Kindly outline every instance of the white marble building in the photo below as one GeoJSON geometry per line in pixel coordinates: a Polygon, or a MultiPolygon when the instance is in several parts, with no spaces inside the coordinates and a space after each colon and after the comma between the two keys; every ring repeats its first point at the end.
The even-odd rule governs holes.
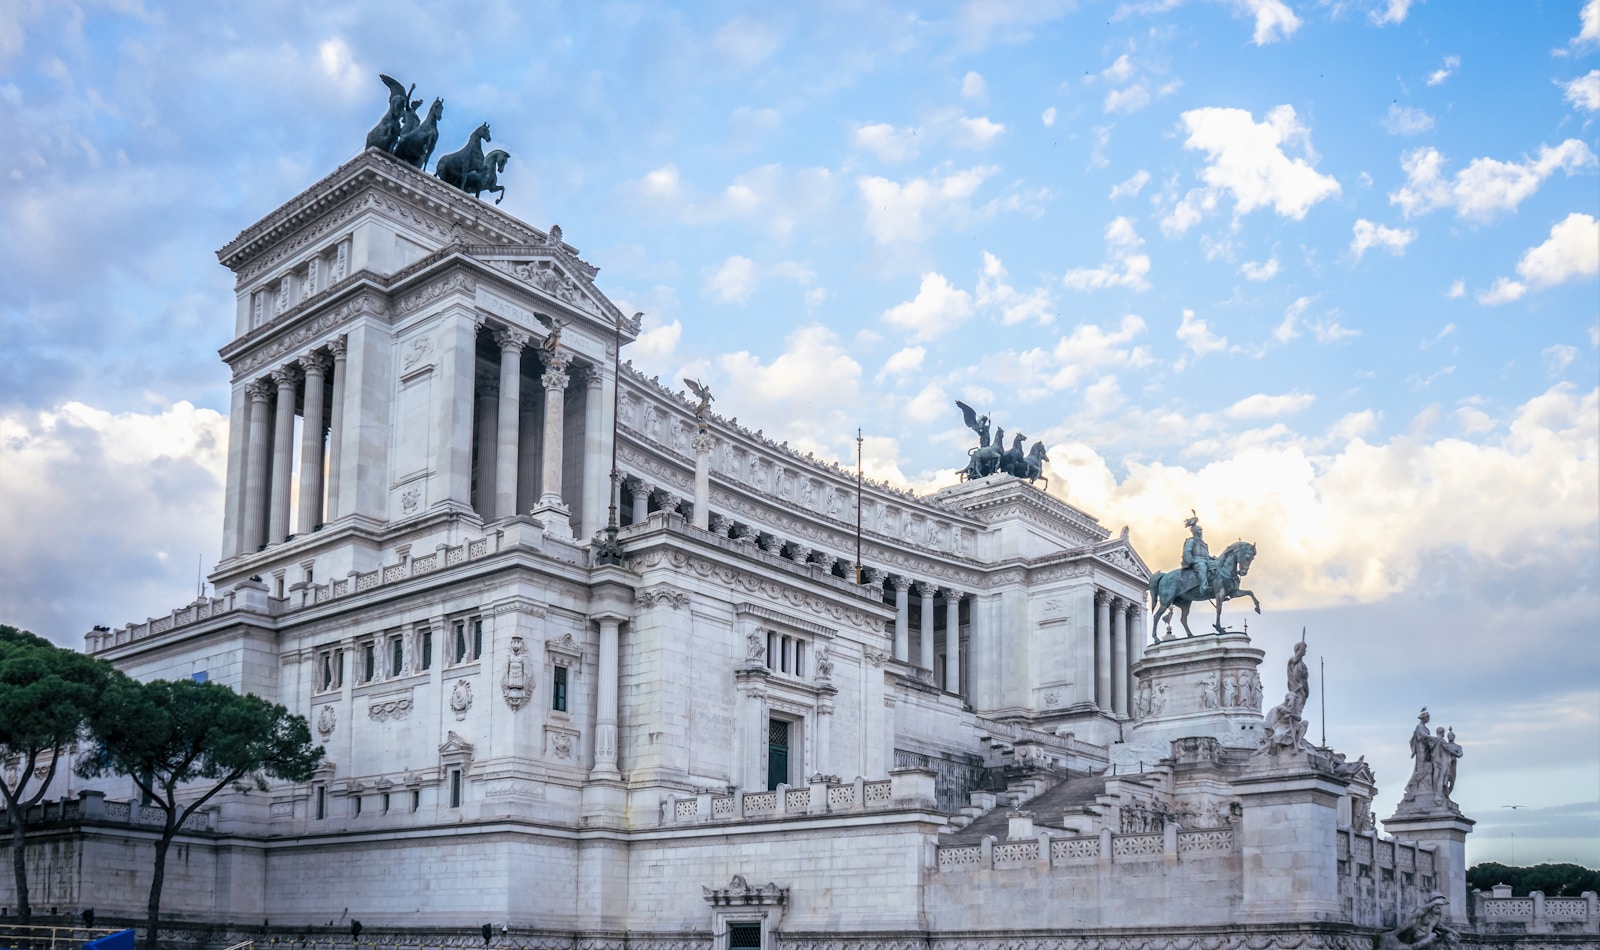
{"type": "MultiPolygon", "coordinates": [[[[1004,474],[913,497],[815,460],[714,414],[625,364],[638,321],[616,310],[558,227],[542,232],[375,151],[361,155],[243,232],[218,255],[237,276],[236,338],[220,352],[234,379],[222,561],[210,579],[217,593],[147,622],[89,633],[85,649],[142,678],[202,676],[282,703],[308,718],[327,756],[313,782],[217,799],[169,866],[164,910],[173,920],[300,927],[357,917],[372,933],[473,932],[487,920],[527,944],[688,947],[1045,945],[1074,934],[1130,949],[1195,934],[1232,946],[1359,946],[1434,888],[1465,912],[1462,840],[1472,824],[1455,815],[1404,818],[1382,837],[1371,820],[1372,773],[1315,750],[1261,757],[1262,655],[1243,635],[1170,641],[1147,649],[1146,566],[1127,540],[1067,503],[1004,474]],[[616,466],[622,564],[597,563],[595,537],[606,523],[616,466]]],[[[136,915],[143,905],[151,834],[125,787],[111,783],[63,800],[35,838],[34,904],[136,915]]]]}

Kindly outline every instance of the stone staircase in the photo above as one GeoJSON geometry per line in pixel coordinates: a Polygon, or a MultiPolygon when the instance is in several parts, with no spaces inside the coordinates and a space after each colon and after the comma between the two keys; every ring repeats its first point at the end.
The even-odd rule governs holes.
{"type": "Polygon", "coordinates": [[[1063,829],[1063,816],[1070,810],[1080,811],[1086,806],[1093,806],[1104,789],[1106,775],[1099,774],[1063,779],[1056,774],[1041,772],[1010,779],[1004,792],[973,792],[970,796],[970,804],[951,817],[941,843],[946,845],[977,844],[986,834],[1005,839],[1009,812],[1026,804],[1035,815],[1035,824],[1042,828],[1063,829]]]}

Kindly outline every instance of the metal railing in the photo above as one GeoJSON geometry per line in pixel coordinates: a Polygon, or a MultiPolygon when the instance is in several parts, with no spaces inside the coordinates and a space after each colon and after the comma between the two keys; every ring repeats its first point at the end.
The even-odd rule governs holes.
{"type": "Polygon", "coordinates": [[[79,950],[83,943],[111,934],[120,932],[123,928],[88,928],[80,926],[59,926],[0,924],[0,948],[14,948],[18,950],[79,950]]]}

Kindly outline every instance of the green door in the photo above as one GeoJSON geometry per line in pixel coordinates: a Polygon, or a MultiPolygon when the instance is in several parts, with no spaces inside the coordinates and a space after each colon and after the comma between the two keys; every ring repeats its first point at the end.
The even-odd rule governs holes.
{"type": "Polygon", "coordinates": [[[789,779],[790,723],[784,720],[770,719],[769,727],[768,790],[775,790],[779,784],[787,783],[789,779]]]}

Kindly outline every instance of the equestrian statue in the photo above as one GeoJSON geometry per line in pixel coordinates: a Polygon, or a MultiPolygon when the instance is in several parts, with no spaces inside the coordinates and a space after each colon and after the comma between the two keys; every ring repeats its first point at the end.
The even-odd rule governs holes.
{"type": "Polygon", "coordinates": [[[1260,614],[1260,603],[1253,591],[1240,587],[1240,579],[1247,574],[1257,552],[1254,543],[1241,540],[1229,545],[1218,558],[1211,556],[1196,514],[1191,510],[1191,517],[1183,522],[1192,534],[1184,543],[1180,568],[1173,571],[1157,572],[1150,577],[1148,589],[1152,608],[1152,640],[1160,643],[1158,630],[1163,618],[1169,617],[1173,606],[1180,610],[1180,621],[1188,637],[1195,636],[1186,621],[1192,604],[1203,601],[1214,602],[1216,607],[1215,631],[1219,634],[1229,632],[1221,625],[1222,606],[1228,600],[1243,596],[1251,597],[1256,612],[1260,614]]]}
{"type": "MultiPolygon", "coordinates": [[[[1035,441],[1026,454],[1021,450],[1027,436],[1014,434],[1012,448],[1005,449],[1005,430],[1001,427],[995,427],[992,440],[990,433],[990,416],[978,414],[972,407],[958,400],[955,404],[962,410],[965,424],[979,436],[979,445],[968,450],[969,463],[956,473],[964,480],[984,478],[1001,472],[1032,483],[1043,478],[1043,463],[1049,461],[1042,441],[1035,441]]],[[[1048,490],[1048,478],[1044,485],[1048,490]]]]}
{"type": "MultiPolygon", "coordinates": [[[[443,100],[436,97],[424,118],[417,111],[423,100],[410,98],[416,86],[407,87],[386,74],[379,76],[389,91],[388,106],[383,117],[367,136],[366,148],[375,148],[417,169],[426,171],[439,139],[439,123],[443,116],[443,100]]],[[[440,158],[435,169],[435,175],[448,184],[479,198],[484,191],[496,195],[496,205],[503,200],[506,189],[496,179],[506,166],[510,154],[499,148],[484,155],[482,143],[490,141],[489,126],[486,122],[473,132],[464,148],[440,158]]]]}

